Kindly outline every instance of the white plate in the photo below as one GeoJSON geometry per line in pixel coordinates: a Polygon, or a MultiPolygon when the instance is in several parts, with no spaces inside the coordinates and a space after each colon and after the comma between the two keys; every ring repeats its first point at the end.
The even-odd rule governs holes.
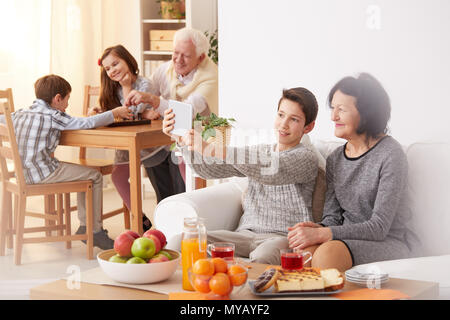
{"type": "Polygon", "coordinates": [[[351,279],[367,280],[370,279],[386,279],[390,276],[386,273],[383,273],[379,270],[365,270],[354,268],[351,269],[346,271],[345,274],[346,278],[351,279]]]}
{"type": "Polygon", "coordinates": [[[346,281],[360,285],[371,287],[375,286],[378,284],[383,284],[389,281],[388,277],[387,279],[379,280],[358,280],[346,279],[346,281]]]}
{"type": "Polygon", "coordinates": [[[346,274],[346,279],[359,280],[363,281],[368,280],[384,280],[390,278],[387,276],[378,276],[374,275],[366,277],[359,277],[347,276],[346,274]]]}
{"type": "Polygon", "coordinates": [[[271,287],[265,291],[260,293],[261,292],[257,292],[254,288],[254,282],[256,281],[249,281],[248,284],[252,293],[255,295],[260,296],[269,296],[267,297],[274,296],[301,296],[322,295],[330,295],[341,292],[343,290],[329,291],[331,292],[321,291],[315,291],[307,292],[309,291],[293,292],[275,292],[275,290],[274,286],[271,287]]]}

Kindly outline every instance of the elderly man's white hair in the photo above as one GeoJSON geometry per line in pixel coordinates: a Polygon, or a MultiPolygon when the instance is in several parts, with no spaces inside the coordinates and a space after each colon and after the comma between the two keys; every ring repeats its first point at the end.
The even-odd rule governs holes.
{"type": "Polygon", "coordinates": [[[207,38],[201,31],[194,29],[186,27],[178,30],[175,34],[173,42],[174,46],[179,41],[191,40],[195,47],[197,56],[198,57],[203,53],[207,56],[210,45],[207,38]]]}

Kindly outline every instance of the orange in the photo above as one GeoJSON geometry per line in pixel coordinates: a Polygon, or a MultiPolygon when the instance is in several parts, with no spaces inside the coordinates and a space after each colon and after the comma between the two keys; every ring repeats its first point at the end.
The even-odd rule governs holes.
{"type": "Polygon", "coordinates": [[[191,275],[194,277],[193,286],[196,291],[203,293],[209,293],[211,290],[209,286],[209,276],[197,275],[193,274],[195,275],[191,275]]]}
{"type": "Polygon", "coordinates": [[[216,294],[224,296],[229,294],[232,290],[232,285],[230,280],[227,274],[223,273],[216,273],[211,279],[209,282],[209,286],[212,292],[216,294]]]}
{"type": "Polygon", "coordinates": [[[228,269],[228,267],[227,263],[223,258],[217,257],[218,258],[214,258],[210,261],[212,261],[214,265],[215,273],[226,273],[228,269]]]}
{"type": "Polygon", "coordinates": [[[233,265],[229,268],[228,272],[231,282],[233,286],[239,286],[245,283],[247,279],[247,274],[245,268],[239,265],[233,265]]]}
{"type": "Polygon", "coordinates": [[[206,259],[198,259],[194,264],[192,268],[192,272],[195,274],[200,275],[208,275],[210,276],[214,274],[214,265],[210,260],[206,259]]]}

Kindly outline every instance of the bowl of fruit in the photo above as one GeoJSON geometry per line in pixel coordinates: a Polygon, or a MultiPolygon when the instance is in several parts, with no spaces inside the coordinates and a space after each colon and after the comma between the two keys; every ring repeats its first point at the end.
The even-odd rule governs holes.
{"type": "Polygon", "coordinates": [[[189,279],[193,288],[198,292],[205,294],[205,298],[208,300],[227,300],[235,296],[244,288],[248,278],[248,269],[234,260],[226,260],[222,258],[210,258],[208,259],[198,259],[188,271],[189,279]]]}
{"type": "Polygon", "coordinates": [[[150,229],[141,236],[135,232],[131,231],[126,231],[120,234],[115,240],[113,249],[108,250],[101,252],[97,255],[97,259],[101,268],[109,277],[118,282],[132,284],[148,284],[163,281],[171,277],[175,272],[180,263],[181,255],[178,251],[165,249],[166,241],[164,234],[160,231],[155,229],[150,229]]]}

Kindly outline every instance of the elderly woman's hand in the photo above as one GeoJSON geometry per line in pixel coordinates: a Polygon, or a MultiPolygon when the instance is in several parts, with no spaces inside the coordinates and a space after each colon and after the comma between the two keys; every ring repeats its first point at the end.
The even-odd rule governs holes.
{"type": "Polygon", "coordinates": [[[288,237],[289,247],[292,248],[302,250],[313,245],[320,244],[328,241],[332,239],[332,234],[331,229],[322,226],[313,222],[301,222],[292,227],[288,227],[288,237]]]}

